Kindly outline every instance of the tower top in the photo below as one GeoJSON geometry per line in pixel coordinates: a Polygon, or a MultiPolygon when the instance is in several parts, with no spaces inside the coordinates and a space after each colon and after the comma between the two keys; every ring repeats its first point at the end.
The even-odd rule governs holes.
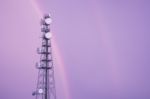
{"type": "Polygon", "coordinates": [[[52,19],[50,14],[45,14],[41,20],[41,25],[47,25],[47,26],[51,24],[52,23],[52,19]]]}

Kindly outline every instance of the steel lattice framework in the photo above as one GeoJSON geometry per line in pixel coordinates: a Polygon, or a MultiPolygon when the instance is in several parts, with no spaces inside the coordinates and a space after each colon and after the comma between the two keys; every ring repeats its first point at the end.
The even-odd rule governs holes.
{"type": "Polygon", "coordinates": [[[38,48],[37,51],[39,55],[40,53],[40,60],[36,65],[37,69],[39,70],[38,74],[38,78],[36,91],[33,92],[33,95],[35,95],[36,99],[56,99],[56,91],[55,86],[54,71],[52,55],[51,37],[53,35],[50,32],[50,27],[51,21],[52,23],[51,16],[48,14],[46,14],[43,18],[42,20],[41,18],[41,30],[43,34],[42,37],[42,44],[41,48],[38,48]]]}

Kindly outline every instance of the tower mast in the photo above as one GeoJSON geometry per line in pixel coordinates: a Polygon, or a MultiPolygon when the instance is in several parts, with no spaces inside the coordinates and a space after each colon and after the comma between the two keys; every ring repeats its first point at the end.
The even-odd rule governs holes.
{"type": "Polygon", "coordinates": [[[56,91],[55,86],[54,71],[52,55],[52,51],[51,40],[52,35],[50,29],[50,25],[52,21],[51,16],[49,14],[45,14],[47,15],[44,15],[43,19],[41,19],[41,32],[43,33],[42,38],[42,44],[41,48],[38,48],[37,51],[39,55],[40,53],[40,59],[39,63],[36,64],[37,69],[39,70],[38,74],[38,78],[36,91],[33,92],[32,95],[35,95],[36,99],[56,99],[56,91]]]}

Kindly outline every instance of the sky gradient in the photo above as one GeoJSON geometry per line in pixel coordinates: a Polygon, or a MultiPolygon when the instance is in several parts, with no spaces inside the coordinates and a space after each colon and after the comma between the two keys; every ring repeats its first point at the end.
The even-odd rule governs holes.
{"type": "Polygon", "coordinates": [[[53,19],[53,23],[51,27],[54,36],[52,40],[55,72],[56,84],[57,99],[150,99],[150,60],[149,62],[150,56],[150,16],[150,1],[146,0],[62,0],[64,1],[56,0],[7,0],[3,1],[0,1],[0,13],[1,11],[0,20],[0,27],[1,25],[0,34],[0,99],[32,99],[36,98],[31,95],[36,88],[37,74],[38,72],[35,68],[35,63],[39,61],[39,56],[36,52],[36,48],[41,46],[40,19],[44,13],[50,12],[53,19]]]}

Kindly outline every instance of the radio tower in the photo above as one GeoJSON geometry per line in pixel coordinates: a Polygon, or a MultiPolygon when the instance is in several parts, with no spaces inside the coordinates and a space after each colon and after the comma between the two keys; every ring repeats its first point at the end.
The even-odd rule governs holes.
{"type": "Polygon", "coordinates": [[[50,14],[46,14],[43,18],[42,20],[41,18],[41,32],[43,33],[42,38],[42,44],[41,48],[38,48],[37,51],[39,55],[40,53],[40,59],[39,63],[36,63],[36,66],[39,71],[38,74],[37,88],[36,89],[36,90],[31,94],[35,96],[35,99],[56,99],[55,81],[54,76],[54,70],[52,56],[52,52],[51,39],[52,35],[50,31],[50,25],[52,21],[50,14]]]}

